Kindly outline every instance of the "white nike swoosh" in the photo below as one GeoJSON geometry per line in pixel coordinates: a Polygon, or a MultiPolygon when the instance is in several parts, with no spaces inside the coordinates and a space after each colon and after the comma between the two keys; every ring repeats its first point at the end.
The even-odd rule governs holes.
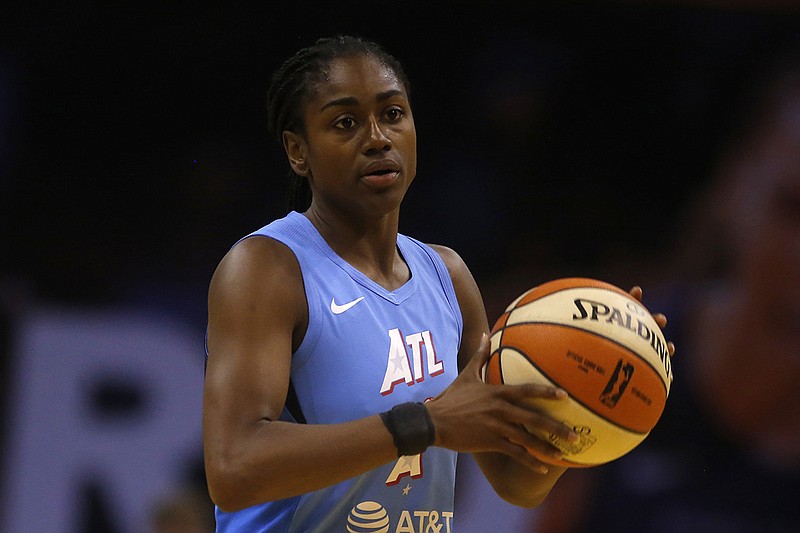
{"type": "Polygon", "coordinates": [[[333,313],[338,315],[348,310],[357,304],[365,298],[362,296],[350,302],[340,305],[336,304],[334,296],[331,301],[330,308],[333,313]]]}

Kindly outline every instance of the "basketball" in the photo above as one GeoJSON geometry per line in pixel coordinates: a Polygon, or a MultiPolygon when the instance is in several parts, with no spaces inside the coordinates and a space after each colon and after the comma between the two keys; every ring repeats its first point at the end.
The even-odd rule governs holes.
{"type": "Polygon", "coordinates": [[[672,380],[671,360],[663,333],[647,309],[627,292],[609,283],[588,278],[566,278],[548,282],[528,290],[510,304],[494,325],[490,339],[491,355],[483,370],[483,381],[496,384],[540,383],[559,387],[570,393],[567,401],[533,400],[530,405],[574,428],[580,439],[573,444],[547,432],[539,435],[562,451],[563,459],[556,460],[531,452],[546,463],[570,467],[590,467],[609,462],[626,454],[643,441],[656,424],[664,409],[672,380]]]}

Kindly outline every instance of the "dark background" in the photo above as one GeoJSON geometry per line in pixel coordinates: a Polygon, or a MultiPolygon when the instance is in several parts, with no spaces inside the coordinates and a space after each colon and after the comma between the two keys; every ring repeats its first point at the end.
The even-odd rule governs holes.
{"type": "Polygon", "coordinates": [[[271,72],[290,54],[321,36],[349,33],[376,40],[402,61],[410,77],[419,148],[418,177],[404,206],[400,230],[426,241],[451,245],[466,259],[485,295],[490,322],[519,292],[547,279],[571,275],[599,277],[626,287],[653,279],[681,239],[681,221],[688,202],[711,178],[718,155],[739,128],[754,78],[783,51],[800,45],[800,10],[796,2],[632,1],[580,2],[267,2],[239,5],[180,2],[93,4],[8,3],[0,9],[0,359],[3,378],[10,363],[11,323],[33,301],[80,306],[141,306],[172,314],[194,328],[201,348],[208,282],[219,259],[238,238],[284,214],[285,158],[266,130],[265,94],[271,72]]]}
{"type": "Polygon", "coordinates": [[[482,3],[437,2],[423,8],[403,3],[383,7],[370,3],[272,3],[251,7],[183,3],[7,7],[0,23],[0,204],[2,268],[8,278],[25,281],[41,298],[85,302],[164,297],[177,293],[201,302],[184,306],[201,314],[205,286],[218,260],[235,239],[282,213],[286,166],[278,145],[266,134],[264,97],[270,74],[284,57],[323,34],[353,33],[377,40],[403,62],[411,78],[419,141],[419,174],[404,210],[403,230],[424,240],[452,245],[465,257],[479,280],[489,282],[508,267],[530,269],[530,283],[561,274],[604,273],[597,265],[624,260],[658,260],[674,237],[674,223],[684,201],[708,176],[718,148],[735,125],[736,106],[754,69],[783,47],[798,42],[800,11],[763,3],[726,9],[675,2],[539,2],[533,7],[499,0],[488,8],[482,3]]]}

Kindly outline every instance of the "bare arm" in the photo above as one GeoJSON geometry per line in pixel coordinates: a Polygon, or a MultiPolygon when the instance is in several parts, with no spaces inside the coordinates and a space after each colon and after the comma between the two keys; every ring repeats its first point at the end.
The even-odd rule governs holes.
{"type": "MultiPolygon", "coordinates": [[[[546,397],[558,401],[554,389],[536,386],[509,386],[484,384],[480,379],[480,370],[488,358],[488,344],[486,340],[489,328],[483,301],[476,283],[464,262],[455,252],[447,248],[436,246],[436,250],[442,256],[450,271],[463,317],[464,327],[459,355],[459,363],[462,371],[458,379],[471,382],[475,395],[481,395],[487,403],[488,415],[496,418],[495,427],[504,442],[499,442],[492,448],[465,450],[473,453],[485,476],[499,495],[511,503],[526,507],[533,507],[540,504],[566,469],[562,467],[546,465],[527,452],[525,447],[536,449],[546,454],[557,454],[558,450],[524,430],[520,425],[541,426],[566,438],[573,438],[569,427],[524,408],[524,400],[535,397],[546,397]],[[497,389],[506,389],[501,394],[497,389]]],[[[435,403],[429,407],[440,438],[446,441],[462,429],[449,424],[447,419],[437,420],[435,403]]]]}
{"type": "Polygon", "coordinates": [[[390,435],[378,415],[337,425],[306,425],[278,421],[284,405],[288,388],[292,348],[302,340],[308,318],[301,274],[295,256],[283,245],[269,238],[252,237],[235,246],[220,264],[212,280],[209,293],[208,361],[205,381],[203,417],[205,462],[210,493],[214,502],[224,511],[233,511],[263,502],[297,495],[342,481],[391,461],[397,453],[390,435]]]}
{"type": "MultiPolygon", "coordinates": [[[[232,511],[330,486],[394,460],[398,454],[391,436],[378,415],[335,425],[296,424],[278,421],[287,396],[292,351],[301,341],[309,318],[300,269],[293,254],[283,245],[269,238],[253,237],[237,245],[221,262],[211,282],[209,297],[208,361],[205,381],[203,422],[206,472],[212,500],[223,510],[232,511]]],[[[495,452],[478,455],[498,493],[520,506],[539,503],[520,489],[517,479],[528,480],[534,498],[554,483],[555,468],[546,476],[534,471],[544,465],[526,451],[525,446],[545,452],[554,450],[522,428],[522,424],[542,425],[566,438],[565,427],[520,406],[525,398],[537,397],[556,398],[556,392],[550,387],[485,385],[478,377],[489,346],[481,347],[481,336],[488,330],[484,310],[473,280],[456,254],[443,251],[454,278],[466,325],[459,358],[471,360],[448,389],[426,405],[436,428],[436,445],[461,452],[495,452]]]]}

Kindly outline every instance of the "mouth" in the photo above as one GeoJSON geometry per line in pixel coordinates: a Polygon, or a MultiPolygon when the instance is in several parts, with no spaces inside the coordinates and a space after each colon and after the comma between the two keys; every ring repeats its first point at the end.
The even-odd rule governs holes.
{"type": "Polygon", "coordinates": [[[397,180],[399,175],[399,171],[389,171],[385,172],[376,172],[362,176],[361,181],[368,186],[375,189],[380,189],[387,188],[394,184],[397,180]]]}
{"type": "Polygon", "coordinates": [[[372,160],[363,167],[362,172],[364,175],[383,174],[400,171],[400,164],[392,159],[385,158],[378,160],[372,160]]]}
{"type": "Polygon", "coordinates": [[[400,174],[400,167],[394,161],[382,161],[371,163],[364,168],[361,178],[366,184],[376,187],[384,187],[394,183],[400,174]]]}
{"type": "Polygon", "coordinates": [[[373,178],[377,179],[384,178],[393,178],[397,176],[400,172],[396,170],[384,169],[382,170],[377,170],[364,175],[365,178],[373,178]]]}
{"type": "Polygon", "coordinates": [[[369,176],[383,176],[389,174],[394,174],[398,172],[395,170],[390,169],[386,168],[388,169],[381,169],[370,172],[364,175],[369,176]]]}

